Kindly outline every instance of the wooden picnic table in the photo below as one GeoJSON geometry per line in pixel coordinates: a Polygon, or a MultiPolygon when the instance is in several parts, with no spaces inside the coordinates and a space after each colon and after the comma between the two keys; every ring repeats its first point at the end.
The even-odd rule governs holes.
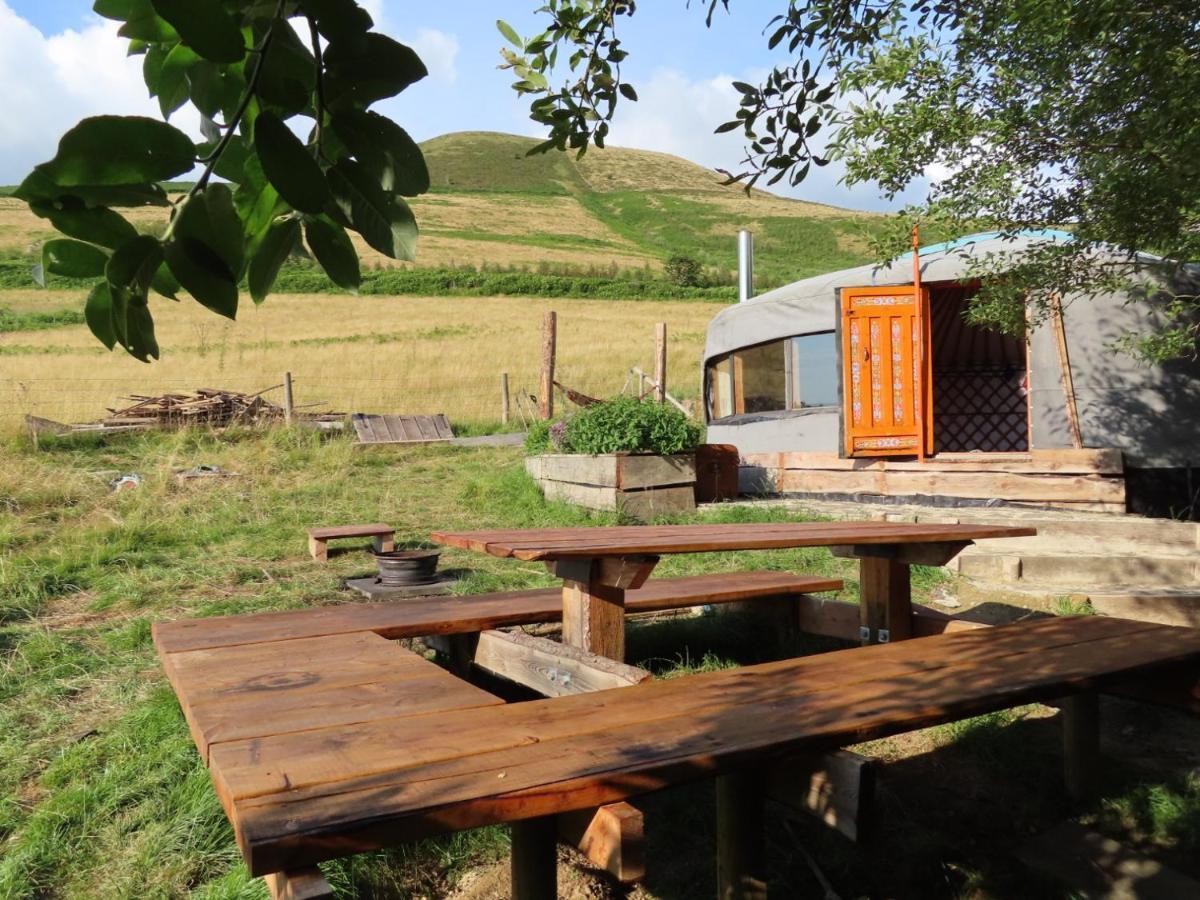
{"type": "Polygon", "coordinates": [[[863,522],[824,522],[699,525],[632,526],[450,532],[433,532],[434,542],[506,558],[545,563],[551,572],[563,580],[563,642],[614,660],[624,660],[624,591],[642,586],[664,554],[812,547],[828,547],[837,555],[860,559],[860,637],[864,643],[885,643],[910,637],[912,616],[910,564],[943,565],[976,539],[1035,536],[1035,528],[965,524],[945,525],[863,522]]]}

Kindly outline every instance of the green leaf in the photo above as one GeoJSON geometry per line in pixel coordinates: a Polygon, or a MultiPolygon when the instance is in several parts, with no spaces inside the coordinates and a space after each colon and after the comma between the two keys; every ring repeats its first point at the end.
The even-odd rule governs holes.
{"type": "Polygon", "coordinates": [[[151,288],[160,295],[169,299],[178,300],[177,294],[181,290],[181,286],[168,267],[165,262],[158,268],[151,282],[151,288]]]}
{"type": "Polygon", "coordinates": [[[45,242],[42,249],[42,266],[45,273],[78,278],[90,278],[102,275],[109,258],[105,252],[92,244],[70,239],[56,239],[45,242]]]}
{"type": "Polygon", "coordinates": [[[221,243],[214,234],[206,192],[195,195],[184,203],[177,213],[171,228],[171,238],[164,247],[166,261],[173,276],[201,304],[222,315],[235,319],[238,303],[237,275],[220,252],[221,243]]]}
{"type": "Polygon", "coordinates": [[[85,320],[93,335],[111,351],[116,344],[117,338],[113,329],[112,314],[112,299],[107,282],[100,282],[93,287],[86,301],[84,313],[85,320]]]}
{"type": "Polygon", "coordinates": [[[620,84],[619,89],[620,93],[629,100],[636,102],[638,98],[636,91],[632,85],[624,82],[620,84]]]}
{"type": "MultiPolygon", "coordinates": [[[[191,89],[188,74],[190,68],[200,61],[199,55],[183,43],[178,43],[167,52],[158,70],[157,94],[164,118],[184,104],[189,98],[191,89]]],[[[149,64],[149,53],[146,64],[149,64]]]]}
{"type": "Polygon", "coordinates": [[[362,165],[379,183],[382,189],[408,196],[416,196],[429,190],[430,182],[429,174],[421,149],[405,130],[386,117],[373,112],[350,110],[335,115],[331,129],[362,165]]]}
{"type": "Polygon", "coordinates": [[[273,223],[251,257],[248,272],[248,283],[251,295],[255,303],[260,303],[265,300],[282,266],[295,247],[300,235],[300,222],[293,217],[273,223]]]}
{"type": "Polygon", "coordinates": [[[331,109],[353,106],[364,108],[378,100],[393,96],[427,75],[427,69],[413,50],[382,34],[369,32],[359,41],[331,43],[324,56],[328,77],[326,81],[326,100],[331,109]]]}
{"type": "Polygon", "coordinates": [[[258,156],[251,156],[246,162],[243,170],[241,183],[234,195],[234,202],[244,226],[246,237],[251,246],[260,241],[276,217],[287,209],[282,202],[277,191],[265,178],[258,156]]]}
{"type": "Polygon", "coordinates": [[[159,239],[149,235],[140,235],[116,250],[108,260],[104,274],[114,295],[123,290],[131,294],[131,299],[138,299],[145,304],[151,282],[163,261],[163,249],[159,239]]]}
{"type": "Polygon", "coordinates": [[[368,12],[352,0],[301,0],[300,6],[304,13],[316,20],[318,32],[331,43],[340,43],[348,45],[361,41],[374,24],[368,12]]]}
{"type": "Polygon", "coordinates": [[[416,226],[407,205],[385,192],[364,167],[352,160],[344,159],[328,170],[327,175],[337,209],[370,246],[392,258],[412,259],[415,248],[416,226]],[[408,226],[404,221],[407,211],[408,226]]]}
{"type": "Polygon", "coordinates": [[[63,187],[57,184],[46,172],[42,165],[34,169],[15,190],[12,195],[29,203],[38,202],[53,204],[74,203],[89,207],[102,206],[116,207],[167,206],[169,201],[163,188],[156,184],[139,184],[63,187]]]}
{"type": "Polygon", "coordinates": [[[244,238],[241,221],[234,203],[232,191],[224,184],[216,183],[208,186],[202,196],[205,196],[210,230],[205,240],[216,251],[236,277],[240,277],[244,261],[244,238]]]}
{"type": "Polygon", "coordinates": [[[264,174],[285,201],[298,210],[312,214],[320,213],[329,199],[329,189],[321,169],[304,145],[278,117],[269,112],[262,112],[254,122],[254,143],[264,174]]]}
{"type": "Polygon", "coordinates": [[[519,51],[524,51],[525,47],[524,43],[515,30],[508,23],[498,19],[496,23],[497,28],[504,37],[519,51]]]}
{"type": "Polygon", "coordinates": [[[178,32],[181,41],[201,56],[214,62],[229,64],[241,61],[246,52],[246,45],[238,21],[225,11],[223,4],[217,0],[152,0],[153,9],[178,32]]]}
{"type": "Polygon", "coordinates": [[[114,249],[137,235],[135,228],[119,214],[105,207],[87,207],[77,198],[67,198],[55,203],[36,201],[30,204],[31,210],[40,217],[48,219],[55,229],[64,234],[87,242],[114,249]]]}
{"type": "Polygon", "coordinates": [[[194,147],[190,138],[176,128],[158,120],[142,117],[98,116],[84,119],[62,136],[54,159],[40,167],[57,184],[68,187],[78,185],[120,185],[168,180],[191,170],[195,163],[194,147]]]}
{"type": "Polygon", "coordinates": [[[101,16],[124,22],[117,35],[133,40],[148,42],[168,42],[178,39],[178,34],[168,23],[157,14],[150,0],[97,0],[93,7],[94,11],[101,16]]]}
{"type": "Polygon", "coordinates": [[[351,291],[357,291],[361,278],[357,253],[349,237],[343,228],[326,217],[305,217],[304,228],[305,238],[311,253],[334,283],[351,291]]]}
{"type": "Polygon", "coordinates": [[[280,109],[289,114],[301,112],[310,107],[316,82],[315,59],[288,22],[275,23],[274,36],[269,50],[263,58],[262,66],[258,76],[258,96],[266,104],[280,109]]]}
{"type": "Polygon", "coordinates": [[[147,304],[131,304],[127,312],[127,334],[124,346],[128,353],[140,361],[148,363],[151,358],[158,359],[160,355],[159,346],[156,339],[152,315],[147,304]]]}

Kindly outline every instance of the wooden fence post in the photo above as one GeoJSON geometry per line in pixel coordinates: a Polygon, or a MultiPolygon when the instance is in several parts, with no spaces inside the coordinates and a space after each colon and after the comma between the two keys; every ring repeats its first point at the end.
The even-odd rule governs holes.
{"type": "Polygon", "coordinates": [[[291,372],[286,372],[284,379],[284,407],[285,423],[290,426],[294,421],[294,406],[292,376],[291,372]]]}
{"type": "Polygon", "coordinates": [[[667,371],[667,327],[665,321],[656,324],[656,360],[655,379],[657,383],[655,390],[655,400],[660,403],[665,403],[667,371]]]}
{"type": "Polygon", "coordinates": [[[553,418],[553,394],[556,348],[556,312],[548,311],[544,314],[542,367],[539,400],[539,414],[542,419],[547,420],[553,418]]]}
{"type": "Polygon", "coordinates": [[[500,379],[501,393],[501,424],[506,426],[509,422],[510,408],[510,399],[508,377],[508,373],[501,373],[500,379]]]}

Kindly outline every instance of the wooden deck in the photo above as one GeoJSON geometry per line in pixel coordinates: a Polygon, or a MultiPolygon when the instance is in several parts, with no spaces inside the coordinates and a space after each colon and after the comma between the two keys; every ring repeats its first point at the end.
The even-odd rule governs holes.
{"type": "Polygon", "coordinates": [[[1105,687],[1164,665],[1200,660],[1200,631],[1081,616],[960,632],[547,700],[505,705],[371,634],[294,639],[284,653],[279,643],[189,651],[159,651],[199,741],[206,740],[211,774],[251,871],[258,876],[435,834],[589,808],[696,779],[742,770],[786,755],[821,751],[1009,706],[1105,687]],[[342,702],[368,678],[403,686],[425,681],[421,692],[342,702]],[[440,698],[437,712],[415,701],[431,693],[440,698]],[[335,702],[307,703],[318,696],[335,702]]]}

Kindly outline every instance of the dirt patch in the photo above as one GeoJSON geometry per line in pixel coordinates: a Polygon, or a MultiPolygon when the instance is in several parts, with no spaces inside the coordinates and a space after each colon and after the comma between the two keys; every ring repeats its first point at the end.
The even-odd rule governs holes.
{"type": "MultiPolygon", "coordinates": [[[[580,855],[561,847],[558,856],[558,897],[562,900],[647,900],[650,896],[639,886],[622,886],[603,873],[588,867],[580,855]]],[[[508,900],[511,896],[511,873],[509,861],[505,860],[470,870],[460,880],[445,900],[508,900]]]]}

